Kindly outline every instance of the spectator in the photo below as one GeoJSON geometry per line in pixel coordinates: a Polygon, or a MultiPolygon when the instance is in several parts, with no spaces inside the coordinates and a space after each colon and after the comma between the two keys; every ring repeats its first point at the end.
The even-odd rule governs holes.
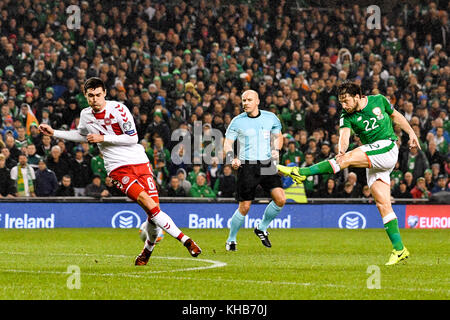
{"type": "Polygon", "coordinates": [[[424,173],[425,183],[427,190],[432,190],[435,184],[435,182],[433,180],[432,170],[430,169],[426,169],[424,173]]]}
{"type": "Polygon", "coordinates": [[[77,147],[75,152],[75,156],[70,162],[71,173],[73,171],[72,185],[74,189],[75,196],[84,196],[86,187],[92,179],[93,174],[91,168],[90,164],[88,162],[84,157],[83,149],[81,147],[77,147]]]}
{"type": "Polygon", "coordinates": [[[38,168],[38,164],[42,157],[36,153],[36,146],[33,144],[29,144],[26,148],[26,152],[28,160],[29,165],[36,171],[38,168]]]}
{"type": "Polygon", "coordinates": [[[101,152],[99,152],[99,154],[91,159],[90,162],[90,166],[93,174],[96,175],[100,176],[102,182],[104,181],[107,175],[106,169],[105,169],[103,156],[101,152]]]}
{"type": "Polygon", "coordinates": [[[13,125],[13,120],[12,116],[8,114],[3,119],[3,127],[1,131],[0,130],[3,140],[7,139],[6,138],[6,135],[10,132],[15,140],[18,136],[18,134],[14,126],[13,125]]]}
{"type": "Polygon", "coordinates": [[[299,150],[297,149],[295,140],[290,140],[288,143],[288,149],[286,153],[282,156],[281,160],[281,164],[285,165],[286,166],[290,163],[296,163],[297,166],[300,166],[303,162],[305,157],[303,153],[299,150]]]}
{"type": "Polygon", "coordinates": [[[447,183],[448,182],[448,178],[443,174],[440,174],[438,178],[437,184],[435,185],[431,191],[432,195],[433,194],[444,191],[446,192],[450,192],[450,188],[447,183]]]}
{"type": "Polygon", "coordinates": [[[347,181],[351,183],[353,186],[354,191],[357,196],[358,197],[362,195],[362,186],[357,182],[358,176],[353,172],[349,172],[347,179],[347,181]]]}
{"type": "Polygon", "coordinates": [[[186,170],[182,168],[180,168],[179,170],[178,168],[176,175],[179,181],[181,186],[184,190],[186,195],[189,195],[190,190],[192,186],[190,182],[187,180],[186,179],[186,170]]]}
{"type": "Polygon", "coordinates": [[[339,198],[356,198],[360,197],[360,194],[358,194],[353,184],[349,181],[346,181],[344,185],[343,192],[342,190],[339,194],[339,198]]]}
{"type": "Polygon", "coordinates": [[[206,181],[206,174],[202,172],[199,172],[196,178],[196,183],[193,184],[190,190],[190,196],[193,197],[197,197],[214,198],[217,196],[216,195],[212,189],[207,185],[206,181]]]}
{"type": "Polygon", "coordinates": [[[338,194],[336,183],[334,179],[332,178],[328,178],[324,187],[321,188],[317,195],[317,197],[322,198],[339,198],[340,196],[339,192],[338,194]]]}
{"type": "Polygon", "coordinates": [[[214,186],[214,191],[217,196],[218,197],[231,198],[235,196],[236,184],[236,178],[232,171],[232,169],[230,165],[225,165],[223,168],[223,173],[219,175],[218,179],[215,181],[214,186]]]}
{"type": "Polygon", "coordinates": [[[196,179],[199,173],[205,173],[201,170],[202,168],[201,164],[195,163],[194,162],[192,169],[188,174],[187,180],[191,183],[192,187],[195,184],[197,179],[196,179]]]}
{"type": "Polygon", "coordinates": [[[18,135],[15,141],[16,146],[20,151],[24,146],[25,148],[29,145],[33,143],[32,142],[30,138],[26,135],[26,129],[23,127],[18,127],[17,130],[18,135]]]}
{"type": "Polygon", "coordinates": [[[208,166],[206,174],[207,180],[207,184],[212,188],[214,188],[216,182],[220,174],[222,166],[219,164],[219,160],[218,157],[212,157],[211,160],[212,164],[208,166]]]}
{"type": "Polygon", "coordinates": [[[410,192],[413,198],[416,199],[429,199],[431,196],[431,192],[427,190],[425,183],[425,178],[421,177],[420,176],[417,180],[416,185],[410,192]]]}
{"type": "Polygon", "coordinates": [[[57,178],[55,174],[52,170],[48,169],[45,160],[41,159],[38,164],[38,169],[35,173],[36,177],[35,184],[35,190],[36,196],[43,197],[47,197],[54,196],[56,191],[58,187],[58,183],[57,178]]]}
{"type": "Polygon", "coordinates": [[[42,135],[40,144],[37,147],[37,152],[42,158],[47,159],[51,151],[52,145],[52,138],[48,136],[44,135],[42,135]]]}
{"type": "Polygon", "coordinates": [[[404,175],[404,182],[406,186],[407,192],[410,192],[414,187],[415,186],[413,176],[411,172],[406,172],[404,175]]]}
{"type": "Polygon", "coordinates": [[[180,182],[177,176],[172,176],[170,180],[170,184],[167,191],[167,196],[170,197],[185,197],[186,195],[185,190],[180,184],[180,182]]]}
{"type": "Polygon", "coordinates": [[[425,154],[427,158],[429,164],[438,163],[442,165],[441,170],[443,169],[444,159],[444,157],[438,149],[437,151],[437,146],[435,141],[434,140],[429,141],[427,150],[426,150],[425,154]]]}
{"type": "Polygon", "coordinates": [[[362,189],[362,198],[368,200],[368,203],[372,203],[373,201],[373,197],[372,197],[370,189],[368,185],[364,185],[364,187],[362,189]]]}
{"type": "Polygon", "coordinates": [[[13,158],[11,159],[17,160],[19,156],[22,152],[16,147],[15,140],[13,136],[9,134],[8,133],[5,139],[5,144],[8,149],[9,149],[10,155],[13,158]]]}
{"type": "Polygon", "coordinates": [[[318,103],[314,103],[309,111],[306,112],[305,119],[305,123],[306,129],[310,135],[313,131],[318,128],[323,128],[324,126],[324,117],[322,113],[320,112],[320,108],[318,103]]]}
{"type": "Polygon", "coordinates": [[[103,183],[102,184],[101,176],[95,173],[90,184],[88,184],[85,190],[85,195],[88,196],[98,198],[104,197],[108,197],[110,195],[107,189],[103,183]]]}
{"type": "Polygon", "coordinates": [[[17,161],[16,161],[10,157],[10,153],[8,148],[7,147],[3,147],[1,151],[1,153],[5,158],[5,165],[8,169],[12,169],[13,167],[17,165],[17,161]]]}
{"type": "Polygon", "coordinates": [[[170,144],[170,129],[168,125],[165,121],[163,117],[163,113],[161,104],[157,103],[155,107],[155,111],[153,114],[153,121],[151,122],[147,128],[146,133],[146,139],[148,140],[152,139],[155,133],[156,133],[162,138],[164,146],[169,146],[170,144]]]}
{"type": "Polygon", "coordinates": [[[75,192],[73,187],[72,185],[71,176],[69,175],[64,175],[62,178],[61,182],[58,187],[55,193],[55,196],[64,197],[71,197],[75,196],[75,192]]]}
{"type": "Polygon", "coordinates": [[[50,155],[47,158],[46,162],[48,169],[49,169],[55,173],[58,182],[59,181],[60,182],[62,178],[65,174],[70,174],[72,171],[70,164],[67,160],[62,157],[62,154],[61,149],[58,145],[54,145],[51,149],[50,155]]]}
{"type": "Polygon", "coordinates": [[[158,160],[162,160],[164,166],[169,167],[171,155],[169,150],[168,149],[164,147],[164,143],[162,138],[160,137],[155,137],[154,140],[153,147],[150,148],[146,150],[147,155],[153,167],[156,168],[158,160]]]}
{"type": "Polygon", "coordinates": [[[11,169],[10,175],[11,179],[15,182],[16,196],[25,197],[36,197],[34,183],[36,178],[35,173],[32,167],[27,164],[27,158],[25,154],[21,154],[18,158],[18,164],[11,169]]]}
{"type": "Polygon", "coordinates": [[[404,157],[402,165],[402,171],[407,171],[412,173],[414,182],[418,177],[423,176],[424,172],[429,166],[428,162],[423,152],[416,147],[411,147],[407,157],[404,157]]]}
{"type": "Polygon", "coordinates": [[[105,179],[105,186],[109,194],[108,195],[108,196],[117,197],[123,197],[124,195],[121,190],[114,185],[113,180],[111,177],[107,176],[105,179]]]}
{"type": "MultiPolygon", "coordinates": [[[[394,198],[405,199],[412,199],[412,195],[408,189],[408,186],[405,180],[402,180],[399,184],[398,186],[394,187],[394,190],[392,195],[394,198]]],[[[409,176],[410,174],[412,179],[412,176],[409,172],[409,176]]]]}
{"type": "Polygon", "coordinates": [[[10,170],[5,166],[6,162],[5,156],[2,154],[0,154],[0,198],[5,197],[11,198],[15,196],[16,192],[14,184],[14,181],[11,179],[10,170]]]}
{"type": "Polygon", "coordinates": [[[191,159],[186,155],[190,155],[189,154],[185,154],[185,150],[184,145],[180,143],[180,144],[175,147],[172,150],[172,155],[171,157],[169,173],[172,175],[176,175],[179,169],[183,169],[186,170],[190,167],[191,159]]]}
{"type": "Polygon", "coordinates": [[[153,173],[155,177],[155,181],[163,191],[168,186],[166,185],[170,175],[168,170],[165,165],[165,163],[163,159],[159,158],[157,161],[156,165],[153,170],[153,173]]]}
{"type": "Polygon", "coordinates": [[[432,173],[432,179],[434,184],[436,184],[438,179],[438,177],[441,173],[440,167],[442,166],[438,163],[433,163],[431,167],[432,173]]]}
{"type": "Polygon", "coordinates": [[[394,181],[394,185],[397,186],[398,186],[400,182],[403,178],[403,172],[399,169],[400,167],[400,163],[398,160],[393,170],[390,174],[390,177],[391,181],[394,181]]]}
{"type": "MultiPolygon", "coordinates": [[[[318,175],[314,175],[316,176],[308,176],[306,180],[303,183],[305,188],[305,192],[307,196],[308,197],[312,197],[317,191],[319,187],[319,179],[318,175]]],[[[314,164],[314,154],[308,151],[305,155],[305,162],[299,167],[305,167],[310,166],[314,164]]]]}
{"type": "Polygon", "coordinates": [[[444,167],[444,171],[447,176],[450,175],[450,155],[448,155],[445,162],[444,167]]]}

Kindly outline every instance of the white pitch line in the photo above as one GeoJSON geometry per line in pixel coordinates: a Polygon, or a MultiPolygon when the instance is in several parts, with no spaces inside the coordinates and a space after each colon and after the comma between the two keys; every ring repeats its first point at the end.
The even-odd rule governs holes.
{"type": "MultiPolygon", "coordinates": [[[[220,282],[227,282],[243,284],[242,283],[261,285],[274,285],[278,286],[282,285],[289,286],[313,287],[336,288],[342,288],[360,290],[365,288],[361,287],[344,285],[328,284],[307,283],[280,281],[261,280],[231,279],[226,279],[198,278],[170,276],[165,276],[153,275],[158,272],[144,273],[101,273],[103,274],[95,273],[82,272],[82,275],[94,276],[117,277],[142,278],[147,278],[177,280],[203,281],[220,282]]],[[[39,274],[59,274],[70,275],[70,273],[59,271],[39,271],[8,269],[0,269],[0,272],[22,273],[39,274]]],[[[448,293],[449,291],[444,289],[414,288],[383,287],[384,290],[409,291],[416,292],[416,291],[433,292],[441,292],[448,293]]]]}
{"type": "MultiPolygon", "coordinates": [[[[212,265],[197,267],[193,267],[170,270],[151,271],[152,274],[161,273],[169,273],[187,271],[203,270],[224,267],[228,264],[224,262],[206,259],[193,258],[173,257],[156,256],[152,256],[151,259],[155,259],[180,260],[187,260],[191,261],[202,262],[211,264],[212,265]]],[[[94,257],[101,256],[105,257],[126,258],[130,258],[130,255],[123,255],[101,254],[82,254],[72,253],[62,254],[54,253],[52,254],[47,254],[50,256],[77,256],[94,257]]],[[[12,252],[0,252],[0,254],[19,255],[30,255],[30,253],[12,252]]],[[[0,269],[2,271],[10,272],[14,272],[13,269],[0,269]]],[[[100,274],[106,276],[121,275],[121,274],[100,274]]],[[[101,275],[94,273],[83,273],[86,275],[101,275]]],[[[26,273],[28,270],[17,270],[17,272],[22,272],[26,273]]],[[[63,273],[67,274],[67,272],[49,272],[50,273],[63,273]]],[[[133,275],[133,273],[122,274],[124,276],[129,275],[133,275]]],[[[29,271],[32,273],[37,272],[35,271],[29,271]]],[[[37,271],[38,272],[44,273],[44,271],[37,271]]],[[[137,272],[136,275],[140,275],[137,272]]]]}
{"type": "MultiPolygon", "coordinates": [[[[244,283],[262,285],[282,285],[291,286],[314,287],[339,288],[351,288],[359,290],[363,289],[362,287],[354,286],[331,284],[304,283],[298,282],[277,281],[265,280],[238,279],[206,278],[199,278],[153,275],[157,273],[162,273],[177,272],[191,270],[201,270],[222,267],[226,266],[226,263],[218,261],[203,259],[192,258],[152,256],[152,259],[185,260],[200,261],[213,264],[211,266],[186,268],[174,270],[158,271],[151,271],[151,273],[94,273],[82,272],[83,275],[96,276],[142,278],[152,278],[176,280],[206,281],[217,282],[221,282],[244,283]]],[[[438,288],[434,289],[424,288],[411,288],[389,287],[383,287],[384,290],[409,291],[440,292],[449,293],[449,290],[438,288]]],[[[39,271],[12,269],[0,269],[0,272],[25,273],[38,274],[71,274],[63,271],[39,271]]],[[[78,254],[76,253],[62,254],[62,253],[47,254],[53,256],[103,256],[110,257],[129,258],[130,255],[95,254],[78,254]]],[[[30,253],[12,252],[0,252],[0,254],[21,255],[30,255],[30,253]]]]}

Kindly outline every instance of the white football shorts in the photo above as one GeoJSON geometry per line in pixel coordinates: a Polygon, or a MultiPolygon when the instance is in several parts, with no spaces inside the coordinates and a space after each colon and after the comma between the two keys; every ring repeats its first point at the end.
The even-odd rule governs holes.
{"type": "Polygon", "coordinates": [[[397,162],[399,150],[395,141],[387,140],[379,140],[374,143],[362,145],[360,148],[365,152],[368,158],[369,164],[369,168],[366,169],[367,178],[367,182],[369,189],[375,181],[379,179],[389,185],[390,185],[390,174],[394,168],[397,162]]]}

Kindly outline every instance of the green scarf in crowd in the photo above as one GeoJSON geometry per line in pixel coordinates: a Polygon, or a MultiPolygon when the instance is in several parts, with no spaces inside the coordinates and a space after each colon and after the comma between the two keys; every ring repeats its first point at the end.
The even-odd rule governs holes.
{"type": "MultiPolygon", "coordinates": [[[[19,196],[27,196],[26,192],[25,191],[25,183],[24,178],[22,172],[22,168],[24,168],[20,165],[18,165],[18,172],[17,187],[17,191],[19,196]]],[[[28,190],[30,194],[31,195],[34,191],[34,186],[31,171],[32,170],[30,166],[26,165],[27,166],[23,167],[27,169],[27,174],[28,190]]]]}

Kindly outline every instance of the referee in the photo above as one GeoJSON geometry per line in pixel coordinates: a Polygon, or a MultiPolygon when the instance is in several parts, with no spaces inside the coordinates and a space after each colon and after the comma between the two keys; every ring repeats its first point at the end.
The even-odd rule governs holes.
{"type": "Polygon", "coordinates": [[[244,223],[245,217],[248,213],[252,202],[255,198],[256,187],[260,185],[266,192],[270,192],[272,200],[266,208],[261,223],[254,230],[255,234],[259,237],[263,245],[269,248],[271,247],[267,230],[269,224],[280,212],[286,201],[285,193],[282,187],[281,178],[272,166],[272,159],[278,160],[283,141],[280,120],[271,112],[259,110],[259,100],[258,93],[253,90],[247,90],[242,95],[242,101],[244,112],[234,118],[227,129],[224,144],[224,151],[226,155],[226,162],[231,164],[234,170],[238,170],[237,177],[237,189],[236,196],[239,206],[233,215],[231,222],[229,236],[226,243],[226,251],[236,251],[236,239],[237,233],[244,223]],[[233,145],[236,140],[238,141],[238,157],[234,158],[233,145]],[[271,151],[271,137],[275,137],[274,142],[275,149],[271,151]]]}

